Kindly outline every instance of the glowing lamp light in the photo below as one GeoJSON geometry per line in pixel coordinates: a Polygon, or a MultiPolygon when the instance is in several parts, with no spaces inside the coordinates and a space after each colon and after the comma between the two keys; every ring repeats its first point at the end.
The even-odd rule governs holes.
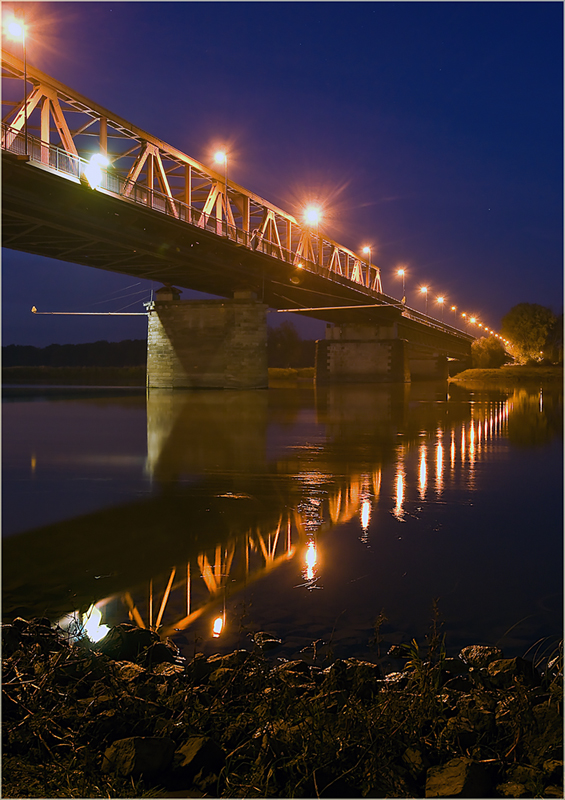
{"type": "Polygon", "coordinates": [[[81,623],[85,634],[92,642],[97,642],[106,636],[110,629],[108,626],[100,624],[101,618],[101,612],[95,605],[91,605],[85,614],[82,615],[81,623]]]}
{"type": "Polygon", "coordinates": [[[475,317],[471,317],[470,320],[471,323],[474,324],[475,324],[477,320],[476,319],[475,317]]]}
{"type": "Polygon", "coordinates": [[[364,499],[362,504],[361,511],[361,524],[364,531],[367,531],[369,525],[371,513],[371,503],[369,499],[364,499]]]}
{"type": "Polygon", "coordinates": [[[214,620],[213,627],[213,637],[218,638],[223,630],[224,624],[224,620],[223,616],[219,616],[214,620]]]}
{"type": "Polygon", "coordinates": [[[226,163],[227,159],[227,155],[225,151],[217,151],[214,156],[215,161],[218,163],[226,163]]]}
{"type": "Polygon", "coordinates": [[[445,297],[441,296],[437,298],[437,302],[440,304],[443,304],[444,302],[444,298],[445,297]]]}
{"type": "Polygon", "coordinates": [[[98,188],[102,182],[102,170],[109,165],[109,160],[103,155],[99,153],[95,153],[91,158],[84,170],[84,173],[92,189],[98,188]]]}
{"type": "Polygon", "coordinates": [[[306,570],[306,576],[308,580],[312,580],[314,576],[314,568],[317,562],[317,557],[316,546],[314,542],[310,541],[308,545],[307,551],[305,556],[306,570]]]}
{"type": "Polygon", "coordinates": [[[427,294],[428,288],[425,286],[424,286],[420,288],[420,292],[424,294],[427,294]]]}
{"type": "Polygon", "coordinates": [[[306,223],[310,225],[314,225],[318,224],[321,218],[321,213],[319,208],[312,206],[305,209],[304,215],[304,219],[306,223]]]}
{"type": "Polygon", "coordinates": [[[398,269],[397,274],[398,276],[403,277],[405,274],[405,270],[403,269],[398,269]]]}
{"type": "Polygon", "coordinates": [[[6,29],[9,35],[16,39],[23,39],[24,35],[25,29],[23,24],[14,20],[12,20],[7,24],[6,29]]]}

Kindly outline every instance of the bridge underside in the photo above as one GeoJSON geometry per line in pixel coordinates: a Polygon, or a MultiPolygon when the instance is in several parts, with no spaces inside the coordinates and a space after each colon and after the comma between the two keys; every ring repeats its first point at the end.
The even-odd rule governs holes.
{"type": "MultiPolygon", "coordinates": [[[[321,307],[386,302],[384,296],[361,285],[357,289],[352,282],[322,267],[316,272],[299,268],[279,258],[253,250],[205,229],[143,207],[133,202],[61,177],[40,166],[23,163],[10,153],[3,152],[3,247],[178,286],[230,299],[238,291],[252,291],[271,308],[288,308],[321,307]]],[[[366,318],[375,320],[399,312],[384,305],[376,311],[364,310],[366,318]]],[[[308,314],[332,322],[332,311],[308,314]]]]}
{"type": "Polygon", "coordinates": [[[266,323],[263,309],[310,309],[301,313],[335,324],[333,339],[320,343],[317,374],[319,382],[350,380],[404,381],[414,377],[443,377],[447,358],[469,360],[472,337],[402,306],[400,302],[313,264],[306,270],[265,252],[257,252],[210,231],[100,190],[95,191],[77,181],[64,179],[47,168],[24,162],[10,153],[3,153],[3,246],[17,250],[229,298],[222,308],[228,308],[234,297],[247,297],[260,308],[262,333],[238,332],[238,325],[218,337],[218,320],[198,335],[200,342],[214,338],[232,343],[243,367],[239,372],[224,358],[225,367],[211,379],[207,365],[199,378],[189,363],[196,352],[205,365],[212,363],[188,342],[181,343],[180,330],[188,325],[170,321],[186,314],[186,300],[170,313],[166,324],[176,331],[174,338],[161,337],[158,353],[152,338],[149,342],[149,363],[160,364],[158,382],[152,384],[156,369],[150,369],[149,385],[170,386],[216,386],[249,388],[266,385],[266,323]],[[386,339],[391,341],[390,368],[383,368],[386,339]],[[162,343],[167,339],[171,352],[165,357],[162,343]],[[185,365],[181,371],[170,367],[181,360],[185,365]],[[357,363],[356,370],[336,366],[357,363]],[[167,357],[169,367],[162,369],[167,357]],[[238,385],[237,373],[243,377],[238,385]]]}

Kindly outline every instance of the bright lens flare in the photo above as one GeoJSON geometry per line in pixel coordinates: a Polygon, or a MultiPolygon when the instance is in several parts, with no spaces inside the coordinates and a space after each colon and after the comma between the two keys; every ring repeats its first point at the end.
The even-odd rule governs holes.
{"type": "Polygon", "coordinates": [[[318,224],[321,218],[321,213],[319,208],[311,206],[305,209],[304,216],[305,222],[310,225],[318,224]]]}
{"type": "Polygon", "coordinates": [[[102,169],[109,165],[109,161],[103,154],[96,153],[91,158],[84,170],[84,173],[92,189],[96,189],[101,185],[103,176],[102,169]]]}
{"type": "Polygon", "coordinates": [[[106,636],[110,629],[108,626],[100,624],[101,618],[101,612],[95,605],[91,605],[85,614],[82,615],[81,623],[87,637],[93,642],[97,642],[106,636]]]}
{"type": "Polygon", "coordinates": [[[213,637],[218,638],[223,630],[224,624],[224,620],[222,616],[218,616],[214,621],[213,626],[213,637]]]}
{"type": "Polygon", "coordinates": [[[9,35],[17,39],[23,39],[24,35],[24,25],[14,20],[12,20],[7,24],[6,29],[9,35]]]}

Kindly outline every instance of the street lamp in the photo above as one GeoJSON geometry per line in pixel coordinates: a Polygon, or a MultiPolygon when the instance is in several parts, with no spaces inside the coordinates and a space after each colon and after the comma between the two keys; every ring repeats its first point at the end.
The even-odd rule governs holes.
{"type": "Polygon", "coordinates": [[[228,232],[228,210],[228,160],[226,151],[217,151],[214,157],[216,162],[224,164],[225,192],[224,205],[225,218],[226,232],[226,237],[228,232]]]}
{"type": "Polygon", "coordinates": [[[456,319],[456,314],[457,308],[454,304],[452,307],[451,305],[451,309],[454,313],[454,323],[456,319]]]}
{"type": "Polygon", "coordinates": [[[403,294],[402,299],[402,303],[404,304],[406,303],[405,288],[405,270],[404,268],[400,268],[397,272],[398,276],[402,277],[403,294]]]}
{"type": "Polygon", "coordinates": [[[420,292],[425,295],[425,312],[427,316],[428,293],[427,295],[428,290],[428,286],[424,286],[420,288],[420,292]]]}
{"type": "Polygon", "coordinates": [[[444,297],[442,296],[436,298],[437,302],[439,303],[441,307],[442,316],[442,320],[443,322],[444,306],[444,297]]]}
{"type": "Polygon", "coordinates": [[[368,254],[369,258],[369,269],[367,279],[367,286],[370,286],[370,282],[371,262],[371,248],[370,246],[366,246],[364,247],[363,248],[363,253],[368,254]]]}
{"type": "Polygon", "coordinates": [[[311,227],[315,228],[317,239],[318,237],[318,264],[322,265],[322,244],[319,232],[319,223],[322,215],[319,207],[315,206],[309,206],[305,209],[303,217],[306,224],[311,227]]]}
{"type": "Polygon", "coordinates": [[[26,43],[26,28],[22,12],[22,17],[20,22],[15,16],[7,25],[7,31],[12,38],[17,40],[21,39],[23,51],[24,73],[24,141],[25,155],[28,156],[28,136],[27,103],[27,66],[26,43]]]}

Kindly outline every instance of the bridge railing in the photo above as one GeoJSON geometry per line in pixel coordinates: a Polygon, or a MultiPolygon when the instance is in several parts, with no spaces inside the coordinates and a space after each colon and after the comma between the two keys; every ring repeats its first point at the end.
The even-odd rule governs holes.
{"type": "MultiPolygon", "coordinates": [[[[336,245],[323,237],[311,235],[312,240],[317,242],[317,254],[311,246],[309,251],[316,260],[304,256],[309,248],[291,250],[254,230],[250,232],[228,222],[225,217],[219,217],[214,213],[205,213],[204,209],[189,205],[175,197],[127,178],[111,168],[100,170],[97,188],[110,194],[225,238],[238,244],[284,262],[295,269],[290,279],[293,283],[301,283],[300,272],[304,271],[324,275],[335,280],[336,276],[364,287],[377,303],[400,308],[404,317],[423,323],[430,327],[466,338],[475,338],[441,321],[405,306],[399,301],[382,293],[379,269],[354,258],[344,250],[336,251],[336,245]]],[[[86,159],[70,153],[58,145],[47,143],[28,133],[27,140],[27,154],[30,160],[39,166],[76,181],[87,182],[89,163],[86,159]]],[[[23,132],[2,122],[2,148],[21,156],[26,155],[26,139],[23,132]]]]}
{"type": "MultiPolygon", "coordinates": [[[[187,204],[170,193],[145,186],[110,168],[102,171],[98,188],[216,234],[261,253],[281,260],[298,269],[324,274],[328,277],[361,285],[370,292],[382,293],[379,268],[360,259],[353,253],[318,233],[304,230],[292,222],[293,240],[291,248],[281,244],[284,239],[280,226],[288,225],[288,219],[279,219],[276,213],[263,207],[254,200],[248,227],[254,230],[248,230],[231,223],[232,205],[236,198],[229,186],[227,199],[223,187],[218,189],[220,204],[206,208],[204,201],[199,206],[187,204]]],[[[81,180],[87,172],[88,161],[59,145],[44,141],[32,135],[25,137],[21,128],[2,123],[2,148],[19,155],[28,155],[32,162],[65,176],[81,180]]]]}

